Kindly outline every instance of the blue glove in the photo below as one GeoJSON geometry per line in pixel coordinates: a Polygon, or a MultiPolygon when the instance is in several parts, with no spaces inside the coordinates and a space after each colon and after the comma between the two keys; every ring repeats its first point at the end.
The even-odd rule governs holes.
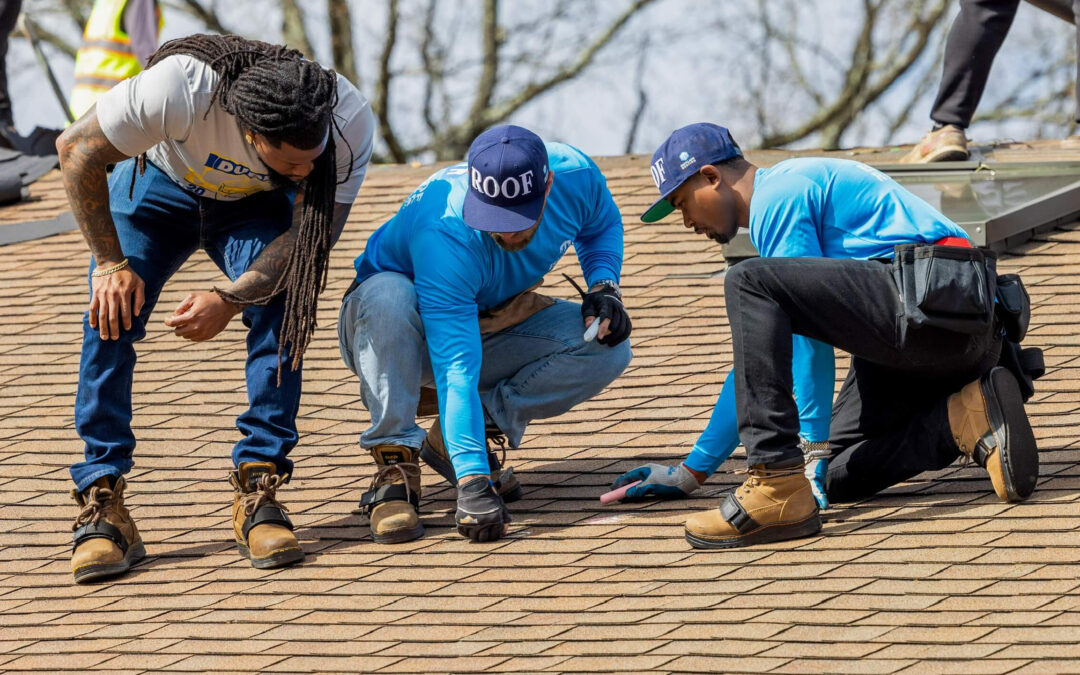
{"type": "Polygon", "coordinates": [[[700,487],[697,479],[682,463],[672,466],[650,463],[627,472],[618,477],[611,485],[613,490],[635,481],[642,481],[628,490],[622,501],[632,501],[655,497],[666,499],[685,498],[700,487]]]}
{"type": "Polygon", "coordinates": [[[820,509],[825,510],[829,507],[825,486],[828,463],[827,459],[820,458],[818,459],[811,459],[806,462],[804,473],[811,485],[813,495],[820,509]]]}

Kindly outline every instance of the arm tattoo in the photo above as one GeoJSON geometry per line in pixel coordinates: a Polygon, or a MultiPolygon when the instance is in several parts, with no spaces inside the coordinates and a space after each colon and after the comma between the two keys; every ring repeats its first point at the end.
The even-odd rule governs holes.
{"type": "Polygon", "coordinates": [[[222,297],[238,305],[263,304],[279,291],[288,266],[300,227],[303,198],[303,192],[298,192],[295,201],[290,228],[269,243],[247,270],[228,287],[218,292],[222,297]]]}
{"type": "Polygon", "coordinates": [[[104,134],[96,117],[96,110],[92,110],[72,125],[59,137],[56,144],[60,160],[63,180],[75,220],[83,234],[97,262],[119,262],[123,255],[110,210],[106,166],[126,159],[127,155],[116,149],[104,134]]]}

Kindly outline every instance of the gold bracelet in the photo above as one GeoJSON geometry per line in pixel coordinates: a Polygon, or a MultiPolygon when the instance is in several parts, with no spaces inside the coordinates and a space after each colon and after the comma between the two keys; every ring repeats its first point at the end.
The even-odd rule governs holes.
{"type": "Polygon", "coordinates": [[[129,261],[125,257],[122,261],[108,268],[102,269],[97,269],[92,273],[91,277],[102,277],[110,275],[129,266],[129,261]]]}

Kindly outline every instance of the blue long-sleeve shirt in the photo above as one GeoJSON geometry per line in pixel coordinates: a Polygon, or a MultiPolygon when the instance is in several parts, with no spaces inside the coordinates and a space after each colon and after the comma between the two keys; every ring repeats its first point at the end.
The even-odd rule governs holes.
{"type": "Polygon", "coordinates": [[[378,272],[391,271],[405,275],[414,282],[439,399],[442,430],[456,474],[462,476],[488,473],[484,429],[484,415],[478,391],[482,354],[478,313],[496,306],[539,283],[572,245],[589,286],[600,280],[619,281],[623,254],[623,230],[621,217],[599,169],[583,152],[562,143],[547,143],[548,156],[553,182],[539,227],[526,249],[509,253],[498,246],[488,233],[472,229],[462,220],[462,204],[468,188],[466,164],[462,163],[437,172],[406,199],[398,213],[371,236],[363,254],[354,261],[359,282],[378,272]]]}
{"type": "MultiPolygon", "coordinates": [[[[749,209],[749,234],[761,257],[817,257],[851,259],[892,258],[894,246],[906,243],[932,243],[947,237],[968,237],[964,230],[886,175],[867,165],[845,159],[797,158],[784,161],[768,169],[757,169],[749,209]]],[[[794,393],[800,416],[800,435],[809,441],[828,441],[835,373],[833,347],[802,336],[793,336],[793,369],[794,393]]],[[[710,421],[685,463],[691,468],[711,474],[738,445],[733,378],[727,379],[710,421]]]]}

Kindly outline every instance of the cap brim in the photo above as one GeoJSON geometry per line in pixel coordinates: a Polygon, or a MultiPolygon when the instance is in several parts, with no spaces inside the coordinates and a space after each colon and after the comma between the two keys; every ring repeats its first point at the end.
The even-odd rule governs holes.
{"type": "Polygon", "coordinates": [[[665,195],[656,201],[645,213],[640,216],[641,221],[645,223],[651,223],[656,222],[664,218],[673,212],[674,208],[665,195]]]}
{"type": "Polygon", "coordinates": [[[544,196],[523,204],[508,206],[498,206],[480,200],[473,191],[469,189],[463,203],[462,218],[469,227],[482,231],[498,233],[512,233],[521,231],[533,226],[540,217],[545,203],[544,196]]]}

